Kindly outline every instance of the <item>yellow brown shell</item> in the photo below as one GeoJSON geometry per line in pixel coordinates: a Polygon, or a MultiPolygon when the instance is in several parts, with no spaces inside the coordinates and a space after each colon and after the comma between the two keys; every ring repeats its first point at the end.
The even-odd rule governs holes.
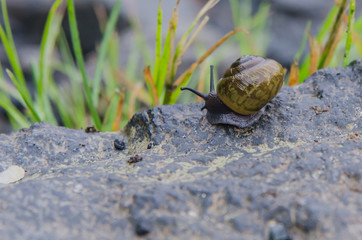
{"type": "Polygon", "coordinates": [[[236,112],[242,115],[249,115],[257,112],[261,109],[272,99],[273,99],[280,89],[283,83],[284,75],[284,71],[282,66],[274,60],[252,55],[247,55],[241,57],[234,62],[219,81],[217,85],[217,94],[221,101],[231,109],[236,112]]]}

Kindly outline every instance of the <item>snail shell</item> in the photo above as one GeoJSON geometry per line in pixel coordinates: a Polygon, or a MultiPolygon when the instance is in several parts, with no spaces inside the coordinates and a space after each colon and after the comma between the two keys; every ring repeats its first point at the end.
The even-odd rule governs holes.
{"type": "Polygon", "coordinates": [[[210,80],[210,93],[206,95],[188,87],[184,87],[180,90],[188,90],[196,94],[205,100],[205,106],[201,109],[207,109],[207,113],[206,117],[211,124],[227,124],[237,126],[242,128],[250,126],[260,118],[264,111],[264,107],[270,100],[274,98],[282,86],[284,77],[284,71],[281,65],[274,60],[252,55],[248,55],[238,58],[230,67],[219,81],[217,87],[217,93],[215,92],[213,80],[213,66],[210,66],[211,73],[210,80]]]}
{"type": "Polygon", "coordinates": [[[236,112],[243,115],[249,115],[255,113],[265,106],[278,92],[283,84],[284,74],[282,66],[277,62],[271,59],[266,59],[257,56],[247,55],[236,60],[224,74],[218,83],[217,88],[217,94],[223,103],[236,112]]]}

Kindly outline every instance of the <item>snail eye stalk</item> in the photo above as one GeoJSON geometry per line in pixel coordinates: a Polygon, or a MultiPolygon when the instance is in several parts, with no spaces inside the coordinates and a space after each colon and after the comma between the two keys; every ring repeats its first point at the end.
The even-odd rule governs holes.
{"type": "MultiPolygon", "coordinates": [[[[180,88],[183,92],[183,90],[187,90],[192,92],[202,98],[206,101],[206,100],[208,96],[208,95],[202,93],[194,89],[187,87],[182,87],[180,88]]],[[[213,71],[214,66],[212,65],[210,65],[210,92],[215,92],[214,84],[213,71]]]]}
{"type": "Polygon", "coordinates": [[[180,88],[183,92],[183,90],[187,90],[192,92],[205,100],[206,100],[207,96],[206,94],[201,93],[198,91],[194,89],[187,87],[182,87],[180,88]]]}
{"type": "Polygon", "coordinates": [[[214,84],[213,71],[214,66],[212,65],[210,65],[210,92],[215,92],[214,84]]]}

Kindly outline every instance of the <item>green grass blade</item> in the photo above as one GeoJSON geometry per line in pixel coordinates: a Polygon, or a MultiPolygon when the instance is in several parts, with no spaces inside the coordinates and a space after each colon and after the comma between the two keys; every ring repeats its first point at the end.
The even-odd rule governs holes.
{"type": "Polygon", "coordinates": [[[58,93],[61,97],[61,101],[65,106],[66,111],[60,112],[62,120],[65,126],[71,121],[64,119],[70,117],[72,122],[71,128],[79,128],[84,127],[86,116],[86,105],[83,94],[82,86],[82,82],[80,74],[76,67],[71,51],[71,49],[66,38],[64,31],[61,31],[60,35],[58,39],[58,44],[60,53],[63,60],[58,62],[54,65],[54,69],[62,73],[68,77],[71,86],[60,87],[58,93]],[[63,114],[67,114],[68,116],[63,116],[63,114]],[[70,106],[77,106],[75,107],[68,107],[70,106]]]}
{"type": "MultiPolygon", "coordinates": [[[[0,90],[0,107],[2,107],[6,112],[10,120],[11,118],[13,122],[14,120],[18,126],[18,127],[23,128],[27,127],[31,124],[30,123],[27,119],[24,114],[20,112],[8,98],[4,92],[0,90]]],[[[12,123],[13,128],[15,128],[14,124],[12,123]]]]}
{"type": "MultiPolygon", "coordinates": [[[[159,64],[158,77],[155,81],[157,89],[157,92],[160,93],[163,91],[164,87],[165,80],[166,78],[167,70],[169,62],[169,58],[171,53],[171,34],[172,33],[168,32],[165,39],[164,43],[163,52],[161,57],[159,61],[159,64]]],[[[163,102],[161,98],[159,102],[163,102]]]]}
{"type": "Polygon", "coordinates": [[[92,95],[93,103],[96,107],[98,104],[100,89],[101,78],[103,67],[105,62],[110,40],[115,29],[118,18],[120,13],[121,1],[122,0],[117,0],[111,12],[110,17],[106,26],[106,29],[101,42],[100,49],[94,75],[93,84],[92,95]]]}
{"type": "MultiPolygon", "coordinates": [[[[8,69],[7,72],[20,95],[26,106],[30,111],[30,117],[35,121],[42,121],[38,113],[35,109],[31,96],[26,85],[24,75],[20,63],[17,53],[11,30],[10,24],[6,7],[5,0],[1,0],[1,5],[4,23],[5,29],[0,25],[0,38],[8,58],[11,66],[16,76],[8,69]]],[[[11,115],[10,118],[15,119],[11,115]]],[[[6,108],[10,111],[12,109],[6,108]]]]}
{"type": "MultiPolygon", "coordinates": [[[[140,53],[142,57],[144,63],[148,63],[152,62],[151,54],[149,49],[148,46],[146,38],[137,19],[133,18],[129,19],[131,27],[133,30],[135,38],[135,41],[138,47],[140,53]]],[[[156,99],[153,95],[152,88],[150,84],[146,81],[148,93],[151,98],[151,105],[154,105],[156,99]]]]}
{"type": "MultiPolygon", "coordinates": [[[[17,122],[22,121],[21,117],[24,117],[24,115],[20,114],[21,116],[18,117],[13,115],[15,115],[19,112],[18,109],[14,108],[18,111],[14,113],[13,114],[14,107],[13,103],[11,101],[9,93],[6,90],[6,83],[5,79],[1,62],[0,63],[0,107],[2,107],[5,111],[6,112],[11,123],[13,128],[17,127],[15,126],[13,121],[17,122]]],[[[21,122],[26,124],[22,126],[24,127],[26,126],[27,122],[23,122],[21,122]]]]}
{"type": "MultiPolygon", "coordinates": [[[[168,76],[169,82],[166,84],[171,84],[174,80],[178,66],[181,62],[181,58],[184,52],[184,50],[186,46],[187,39],[189,38],[191,32],[199,22],[204,15],[220,1],[221,0],[209,0],[198,13],[194,20],[192,22],[188,29],[186,31],[182,36],[176,46],[171,67],[171,73],[169,78],[168,76]]],[[[178,20],[176,20],[174,24],[175,25],[175,29],[178,22],[178,20]]],[[[204,19],[206,20],[205,24],[208,20],[204,19]]]]}
{"type": "Polygon", "coordinates": [[[311,21],[308,21],[305,28],[301,43],[299,48],[295,55],[294,59],[298,62],[299,62],[299,61],[307,43],[308,39],[308,34],[310,30],[311,25],[311,21]]]}
{"type": "Polygon", "coordinates": [[[65,65],[70,65],[75,67],[75,64],[74,59],[72,55],[71,47],[69,46],[67,38],[63,28],[62,28],[59,35],[58,40],[57,38],[58,44],[58,49],[59,49],[62,61],[65,65]]]}
{"type": "Polygon", "coordinates": [[[361,58],[362,56],[362,43],[361,39],[362,33],[362,15],[355,20],[355,21],[353,25],[353,32],[355,32],[355,40],[353,42],[357,49],[358,54],[359,56],[357,57],[361,58]]]}
{"type": "Polygon", "coordinates": [[[165,67],[164,68],[164,78],[160,79],[162,82],[163,87],[166,88],[165,98],[163,100],[163,104],[168,104],[168,99],[172,93],[173,90],[171,89],[173,81],[172,77],[171,76],[173,70],[173,66],[172,62],[174,58],[172,57],[174,52],[174,47],[175,35],[177,24],[177,20],[171,20],[170,22],[170,26],[169,30],[170,36],[168,44],[170,44],[168,46],[164,46],[168,49],[164,52],[168,52],[168,59],[164,58],[162,66],[167,66],[165,67]]]}
{"type": "MultiPolygon", "coordinates": [[[[129,55],[127,61],[126,70],[126,79],[136,79],[137,77],[137,72],[140,71],[139,66],[139,59],[140,57],[137,44],[133,43],[132,45],[131,43],[129,55]]],[[[114,92],[114,89],[113,90],[114,92]]]]}
{"type": "Polygon", "coordinates": [[[231,13],[234,25],[234,27],[237,27],[240,23],[240,13],[239,8],[240,10],[239,1],[240,0],[229,0],[231,13]]]}
{"type": "MultiPolygon", "coordinates": [[[[110,69],[117,71],[119,70],[120,62],[120,55],[119,55],[121,47],[120,44],[120,39],[119,34],[117,34],[114,32],[111,37],[109,43],[108,52],[107,56],[108,56],[109,65],[110,69]]],[[[137,72],[136,70],[135,72],[137,72]]]]}
{"type": "Polygon", "coordinates": [[[342,2],[339,6],[337,15],[332,28],[327,42],[319,60],[318,69],[320,69],[324,66],[328,56],[330,53],[332,46],[334,40],[338,30],[338,28],[342,23],[342,19],[341,19],[346,6],[347,0],[342,0],[342,2]]]}
{"type": "Polygon", "coordinates": [[[11,96],[15,100],[23,104],[24,102],[19,92],[15,87],[14,85],[6,81],[5,80],[3,68],[2,67],[0,62],[0,91],[2,91],[2,95],[6,95],[9,100],[10,100],[11,96]]]}
{"type": "Polygon", "coordinates": [[[11,30],[6,4],[6,0],[1,0],[1,5],[2,11],[5,30],[5,32],[0,25],[0,29],[4,32],[4,35],[6,35],[1,37],[2,41],[5,46],[4,39],[5,38],[6,38],[8,43],[7,42],[7,47],[4,46],[5,49],[10,63],[17,78],[21,83],[21,84],[23,88],[26,84],[25,83],[25,79],[20,63],[17,53],[11,30]]]}
{"type": "MultiPolygon", "coordinates": [[[[261,2],[258,11],[252,19],[252,28],[251,31],[253,32],[244,36],[251,38],[250,42],[253,42],[256,48],[254,50],[257,55],[265,56],[269,42],[270,41],[268,36],[270,35],[270,24],[268,20],[270,16],[270,4],[266,2],[261,2]]],[[[242,34],[244,33],[240,33],[238,34],[242,34]]]]}
{"type": "MultiPolygon", "coordinates": [[[[321,43],[323,38],[328,34],[328,32],[333,24],[333,21],[337,14],[338,10],[338,9],[337,5],[334,5],[330,10],[328,13],[321,26],[316,37],[318,42],[321,43]]],[[[300,79],[299,83],[301,83],[309,76],[310,58],[309,52],[305,57],[303,62],[300,66],[299,79],[300,79]]]]}
{"type": "Polygon", "coordinates": [[[97,129],[101,130],[101,123],[100,118],[93,103],[91,89],[90,89],[85,69],[83,56],[82,53],[77,24],[75,13],[74,4],[73,0],[67,0],[68,6],[68,13],[70,29],[72,42],[75,55],[78,66],[82,76],[83,86],[84,84],[84,89],[88,106],[90,110],[92,119],[94,124],[97,129]]]}
{"type": "MultiPolygon", "coordinates": [[[[30,109],[32,114],[36,121],[40,121],[40,118],[38,114],[33,106],[33,102],[31,98],[30,94],[26,86],[22,84],[22,81],[18,80],[8,69],[7,72],[11,79],[14,85],[20,94],[26,106],[30,109]]],[[[11,51],[11,47],[9,42],[5,35],[5,32],[4,32],[2,27],[0,25],[0,36],[2,40],[5,50],[8,54],[8,56],[14,56],[15,54],[11,51]]],[[[20,70],[21,72],[21,67],[20,70]]]]}
{"type": "Polygon", "coordinates": [[[11,66],[16,76],[15,80],[17,84],[17,88],[26,99],[32,104],[31,97],[26,85],[25,80],[15,46],[12,35],[9,21],[5,2],[6,1],[2,0],[1,3],[2,10],[5,29],[0,25],[0,38],[3,44],[3,47],[5,51],[11,66]]]}
{"type": "Polygon", "coordinates": [[[349,63],[349,59],[351,46],[352,40],[352,29],[354,16],[355,8],[355,0],[350,0],[349,15],[348,19],[347,34],[345,50],[343,62],[343,65],[344,67],[348,65],[349,63]]]}
{"type": "Polygon", "coordinates": [[[299,67],[299,83],[302,83],[307,76],[309,75],[309,71],[310,59],[309,50],[308,53],[304,58],[303,64],[302,62],[301,64],[300,59],[303,53],[305,48],[307,45],[308,37],[308,33],[310,30],[311,25],[311,21],[308,21],[305,28],[301,43],[299,48],[296,54],[295,55],[294,60],[298,63],[299,67]]]}
{"type": "Polygon", "coordinates": [[[45,117],[45,120],[50,122],[56,125],[57,122],[54,115],[47,92],[50,88],[49,87],[51,76],[51,69],[52,55],[57,37],[59,33],[64,13],[64,9],[58,9],[63,0],[56,0],[53,4],[49,12],[45,25],[41,42],[40,49],[39,64],[39,68],[37,82],[38,98],[39,96],[40,105],[45,117]]]}
{"type": "Polygon", "coordinates": [[[119,93],[114,93],[110,100],[104,115],[105,116],[103,120],[103,126],[106,132],[107,131],[112,131],[113,122],[116,117],[117,111],[113,111],[117,108],[120,97],[119,93]]]}
{"type": "Polygon", "coordinates": [[[70,86],[58,87],[58,94],[60,98],[59,102],[61,102],[58,109],[62,103],[65,111],[60,112],[60,115],[65,126],[71,121],[71,128],[79,128],[84,127],[84,124],[86,124],[85,119],[87,118],[86,113],[86,104],[84,100],[83,92],[82,87],[82,82],[80,74],[76,68],[72,64],[66,63],[59,63],[54,66],[55,70],[56,70],[66,75],[70,80],[70,86]],[[69,115],[67,116],[62,116],[64,114],[69,115]],[[71,120],[67,120],[69,116],[71,120]],[[70,106],[77,106],[75,107],[68,107],[70,106]]]}
{"type": "Polygon", "coordinates": [[[62,73],[67,76],[70,81],[70,85],[62,85],[52,89],[51,93],[52,99],[58,110],[62,122],[66,127],[71,128],[79,128],[84,126],[84,120],[86,117],[84,100],[81,87],[83,82],[80,79],[80,75],[76,68],[72,55],[71,50],[66,39],[65,34],[62,29],[58,38],[58,46],[62,61],[55,62],[53,66],[54,70],[58,71],[62,73]],[[75,107],[69,107],[71,106],[77,106],[75,107]]]}
{"type": "Polygon", "coordinates": [[[321,42],[323,37],[325,37],[328,33],[328,32],[331,28],[332,24],[333,26],[333,21],[337,14],[339,9],[337,5],[335,4],[331,9],[321,25],[320,29],[317,35],[317,39],[319,43],[321,42]]]}
{"type": "Polygon", "coordinates": [[[26,96],[23,91],[21,91],[20,87],[20,83],[19,82],[14,75],[10,70],[6,69],[7,74],[8,74],[15,86],[18,90],[22,97],[26,105],[35,119],[37,121],[41,121],[41,119],[38,114],[34,107],[34,106],[30,97],[31,96],[26,96]]]}
{"type": "MultiPolygon", "coordinates": [[[[72,109],[74,108],[69,108],[70,104],[67,104],[67,95],[61,93],[63,92],[58,87],[54,85],[49,88],[50,89],[50,93],[52,96],[53,101],[58,111],[61,121],[64,126],[69,128],[73,128],[74,126],[72,119],[72,115],[69,111],[68,109],[72,109]]],[[[70,86],[66,86],[67,89],[70,86]]],[[[78,105],[77,107],[74,109],[78,109],[78,105]]]]}
{"type": "MultiPolygon", "coordinates": [[[[251,30],[251,5],[251,1],[245,2],[247,1],[229,0],[230,4],[230,9],[232,16],[234,27],[243,26],[243,28],[247,29],[248,31],[251,30]]],[[[250,46],[250,41],[246,35],[242,33],[238,33],[240,34],[236,34],[235,39],[239,46],[239,51],[241,55],[243,55],[253,53],[252,46],[250,46]]]]}
{"type": "MultiPolygon", "coordinates": [[[[135,37],[135,42],[142,57],[144,63],[149,63],[152,61],[151,58],[150,50],[149,50],[145,35],[143,33],[139,23],[136,18],[132,18],[134,19],[129,19],[130,21],[131,27],[133,30],[135,37]]],[[[156,99],[153,95],[152,88],[150,84],[146,81],[148,93],[151,98],[151,105],[154,105],[156,99]]]]}
{"type": "Polygon", "coordinates": [[[135,41],[137,44],[139,48],[139,51],[141,54],[144,62],[147,63],[153,61],[150,59],[152,59],[149,47],[148,48],[147,40],[137,19],[129,19],[131,28],[133,30],[135,37],[135,41]]]}
{"type": "Polygon", "coordinates": [[[155,51],[155,61],[154,72],[153,76],[155,80],[158,95],[159,97],[162,91],[162,85],[160,85],[160,81],[156,81],[159,79],[159,70],[161,62],[161,58],[162,40],[162,13],[163,15],[161,4],[161,0],[159,0],[158,10],[157,15],[157,25],[156,32],[155,51]]]}

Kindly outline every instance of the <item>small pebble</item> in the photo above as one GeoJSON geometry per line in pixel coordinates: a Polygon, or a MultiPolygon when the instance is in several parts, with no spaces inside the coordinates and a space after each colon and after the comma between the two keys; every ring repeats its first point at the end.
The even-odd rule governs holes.
{"type": "Polygon", "coordinates": [[[150,149],[154,146],[153,143],[149,143],[147,147],[147,149],[150,149]]]}
{"type": "Polygon", "coordinates": [[[2,172],[0,172],[0,183],[5,184],[13,183],[20,180],[21,179],[25,176],[25,171],[22,167],[14,165],[13,165],[9,167],[9,168],[2,172]]]}
{"type": "Polygon", "coordinates": [[[115,139],[114,142],[114,148],[118,150],[123,151],[126,147],[124,141],[123,141],[119,139],[115,139]]]}
{"type": "Polygon", "coordinates": [[[88,133],[92,133],[99,132],[99,130],[98,130],[93,126],[88,126],[87,128],[86,126],[85,132],[88,133]]]}
{"type": "Polygon", "coordinates": [[[131,156],[128,161],[129,164],[136,163],[142,161],[142,156],[137,154],[135,156],[131,156]]]}

